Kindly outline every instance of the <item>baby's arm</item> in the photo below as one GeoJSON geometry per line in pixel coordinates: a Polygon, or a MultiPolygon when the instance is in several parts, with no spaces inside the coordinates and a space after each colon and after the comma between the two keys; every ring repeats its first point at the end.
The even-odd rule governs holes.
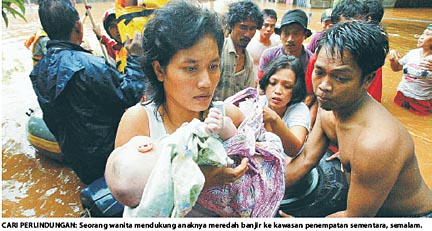
{"type": "Polygon", "coordinates": [[[232,120],[228,117],[223,115],[223,114],[219,109],[215,108],[211,108],[207,117],[204,122],[206,125],[206,130],[209,134],[214,135],[219,135],[224,141],[232,137],[237,131],[237,129],[232,120]]]}

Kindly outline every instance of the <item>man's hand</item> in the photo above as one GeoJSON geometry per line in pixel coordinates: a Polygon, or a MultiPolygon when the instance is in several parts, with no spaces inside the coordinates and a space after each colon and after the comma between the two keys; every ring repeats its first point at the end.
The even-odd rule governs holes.
{"type": "Polygon", "coordinates": [[[143,51],[141,38],[141,34],[140,33],[136,31],[133,39],[130,39],[128,35],[126,35],[125,47],[130,55],[139,56],[143,55],[144,52],[143,51]]]}

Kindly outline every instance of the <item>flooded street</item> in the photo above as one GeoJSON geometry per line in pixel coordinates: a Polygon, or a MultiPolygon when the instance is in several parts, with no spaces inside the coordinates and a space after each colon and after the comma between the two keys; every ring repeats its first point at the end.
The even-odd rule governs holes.
{"type": "MultiPolygon", "coordinates": [[[[85,187],[71,170],[61,164],[37,155],[27,140],[25,127],[29,116],[25,114],[29,108],[38,108],[37,100],[28,76],[32,69],[31,52],[24,47],[24,41],[30,37],[37,29],[41,28],[37,13],[38,5],[26,5],[26,23],[21,19],[15,19],[9,15],[9,25],[7,29],[2,21],[2,77],[1,81],[2,89],[2,209],[2,217],[79,217],[82,210],[79,195],[80,191],[85,187]]],[[[397,86],[401,79],[402,72],[393,73],[387,61],[383,69],[383,97],[382,104],[407,127],[414,140],[421,172],[429,187],[432,188],[432,116],[417,116],[393,104],[393,98],[396,93],[397,86]]],[[[396,49],[403,55],[416,47],[418,37],[432,20],[428,15],[432,15],[432,8],[423,9],[385,9],[383,24],[386,28],[389,35],[391,49],[396,49]]],[[[114,6],[114,1],[98,3],[91,3],[92,7],[91,11],[95,21],[101,24],[102,15],[105,10],[114,6]]],[[[86,19],[84,36],[96,53],[101,54],[99,45],[91,27],[90,19],[86,19]]],[[[278,23],[285,12],[295,6],[288,6],[283,3],[274,3],[262,1],[259,4],[261,8],[272,8],[276,10],[279,18],[278,23]]],[[[312,15],[309,27],[312,31],[320,30],[320,16],[323,9],[315,9],[301,8],[312,15]]],[[[223,1],[202,1],[208,6],[220,12],[225,12],[229,0],[223,1]]],[[[83,3],[76,6],[83,19],[85,10],[83,3]]]]}

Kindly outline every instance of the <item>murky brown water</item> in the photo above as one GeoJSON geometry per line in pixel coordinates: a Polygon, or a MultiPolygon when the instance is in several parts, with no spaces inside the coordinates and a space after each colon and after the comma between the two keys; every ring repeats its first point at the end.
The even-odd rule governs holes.
{"type": "MultiPolygon", "coordinates": [[[[37,14],[37,5],[27,6],[26,16],[27,22],[9,17],[11,23],[7,29],[2,22],[2,112],[2,217],[78,217],[82,209],[79,197],[79,192],[84,186],[70,169],[62,165],[39,156],[29,144],[25,135],[25,127],[28,117],[24,114],[30,108],[36,107],[37,103],[28,75],[32,68],[31,54],[22,44],[40,25],[37,14]]],[[[393,73],[386,62],[383,73],[384,78],[383,105],[396,116],[409,130],[414,140],[421,171],[428,185],[432,188],[432,116],[416,116],[401,108],[394,105],[392,100],[401,77],[401,73],[393,73]]],[[[418,34],[422,33],[426,25],[432,22],[426,15],[432,15],[432,8],[426,9],[386,9],[383,22],[389,34],[392,49],[397,49],[403,55],[409,50],[415,48],[418,34]]],[[[100,20],[104,10],[113,7],[113,2],[92,3],[92,14],[96,22],[100,20]]],[[[280,18],[289,9],[296,6],[287,6],[281,3],[271,3],[262,0],[259,4],[263,8],[272,8],[276,10],[280,18]]],[[[101,51],[91,28],[90,19],[85,22],[85,37],[96,51],[101,51]]],[[[320,30],[319,24],[321,9],[312,9],[302,8],[313,16],[309,27],[313,30],[320,30]]],[[[219,12],[225,12],[228,1],[201,1],[219,12]]],[[[83,17],[84,8],[83,4],[77,4],[77,8],[83,17]]]]}

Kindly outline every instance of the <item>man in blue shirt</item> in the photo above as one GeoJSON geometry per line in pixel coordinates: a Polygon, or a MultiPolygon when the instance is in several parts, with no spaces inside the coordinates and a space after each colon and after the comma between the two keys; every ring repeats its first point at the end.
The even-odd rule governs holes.
{"type": "Polygon", "coordinates": [[[37,98],[43,113],[43,119],[59,143],[65,163],[69,164],[84,184],[89,184],[104,175],[106,160],[114,148],[114,142],[119,121],[125,109],[137,103],[145,92],[144,76],[135,56],[141,55],[142,50],[138,33],[134,39],[126,44],[129,48],[128,64],[124,76],[100,57],[93,56],[90,52],[80,46],[83,36],[83,27],[76,9],[69,0],[39,0],[39,16],[43,28],[51,39],[47,45],[48,50],[46,55],[34,68],[30,75],[37,98]]]}

